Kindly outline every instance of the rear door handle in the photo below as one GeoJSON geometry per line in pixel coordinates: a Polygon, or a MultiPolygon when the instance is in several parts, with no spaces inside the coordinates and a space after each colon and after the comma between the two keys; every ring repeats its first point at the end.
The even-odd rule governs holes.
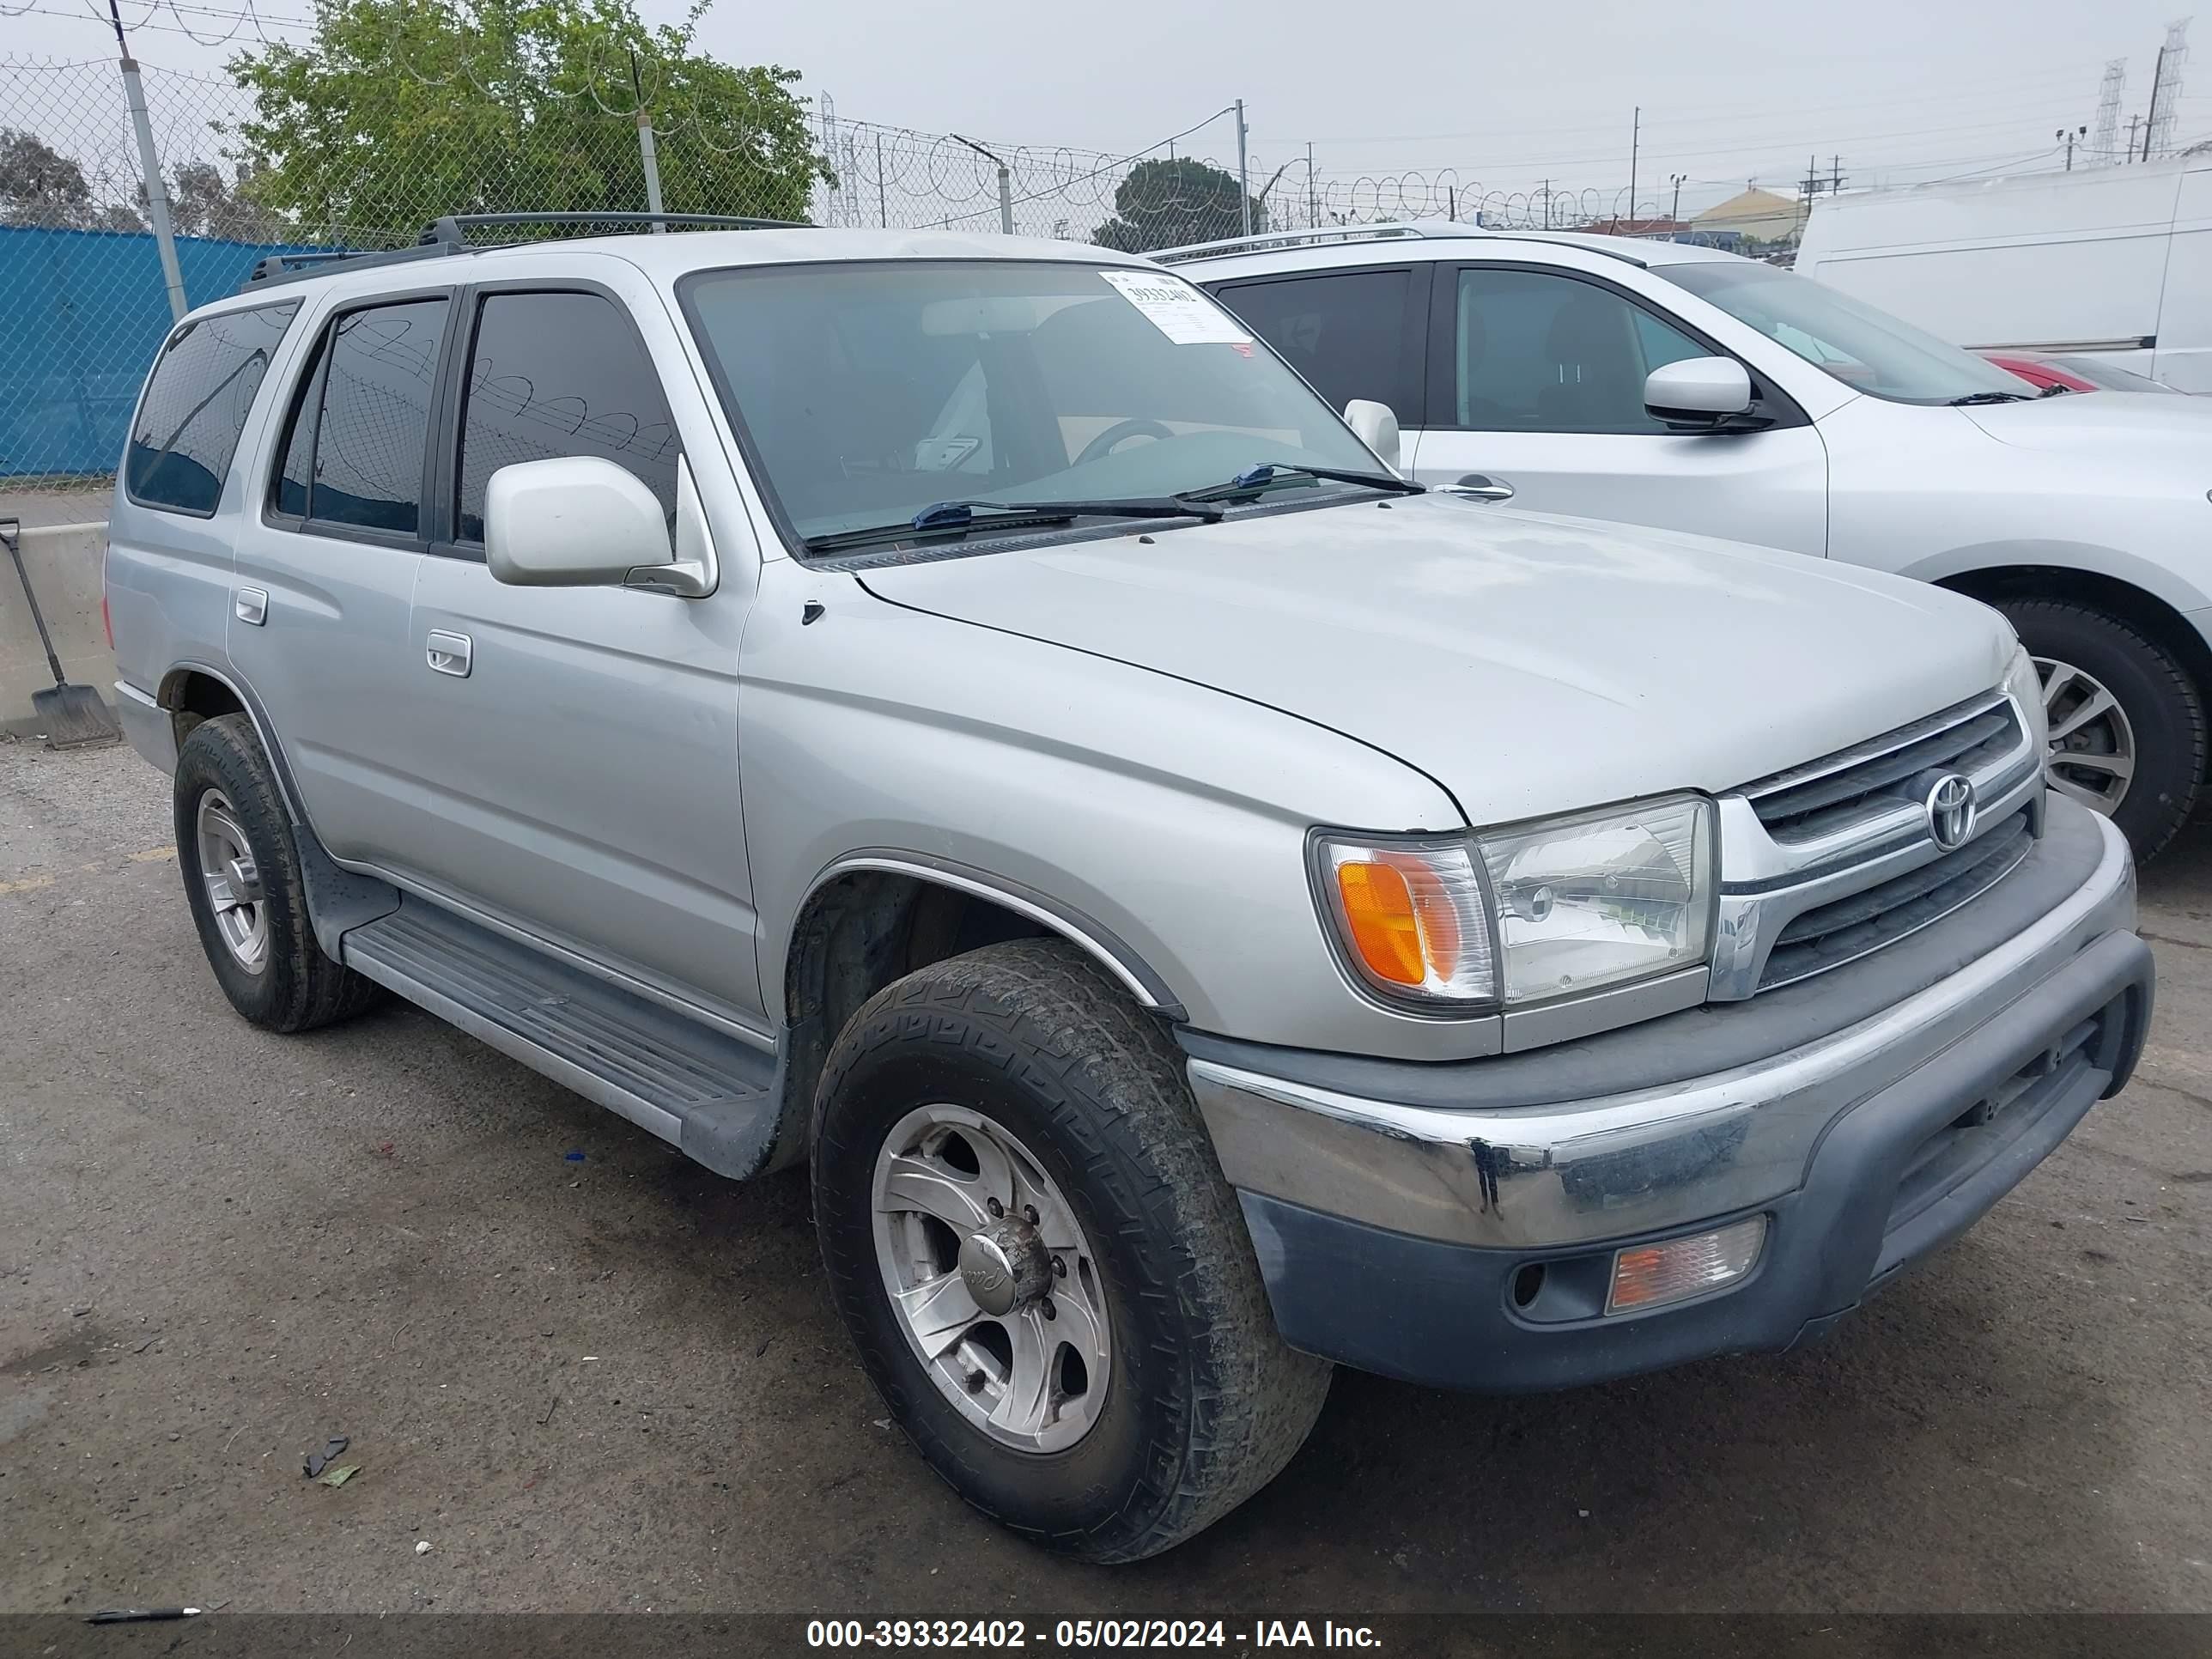
{"type": "Polygon", "coordinates": [[[252,587],[240,587],[234,593],[234,614],[240,622],[255,626],[264,625],[267,617],[268,595],[264,590],[252,587]]]}
{"type": "Polygon", "coordinates": [[[470,675],[472,661],[472,641],[470,636],[460,633],[438,629],[428,631],[426,641],[427,664],[432,671],[456,678],[466,678],[470,675]]]}
{"type": "Polygon", "coordinates": [[[1470,473],[1461,477],[1455,483],[1443,487],[1444,492],[1475,499],[1495,501],[1511,499],[1516,492],[1511,484],[1481,473],[1470,473]]]}

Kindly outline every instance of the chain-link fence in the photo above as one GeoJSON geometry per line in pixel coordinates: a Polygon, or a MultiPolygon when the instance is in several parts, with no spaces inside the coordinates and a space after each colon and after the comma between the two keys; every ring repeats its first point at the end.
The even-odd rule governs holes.
{"type": "MultiPolygon", "coordinates": [[[[1015,232],[1141,252],[1264,229],[1430,216],[1518,225],[1583,223],[1612,204],[1593,191],[1492,191],[1451,172],[1346,178],[1315,169],[1310,157],[1237,159],[1237,108],[1228,106],[1139,152],[1122,154],[1007,143],[988,133],[937,134],[841,118],[829,96],[802,101],[784,71],[734,67],[681,52],[421,36],[434,10],[392,3],[359,39],[325,32],[308,46],[264,43],[213,75],[143,67],[144,100],[175,233],[180,285],[190,305],[234,291],[266,253],[313,247],[375,248],[413,243],[440,215],[507,211],[659,210],[807,222],[823,226],[1015,232]]],[[[0,490],[104,489],[138,384],[172,318],[123,79],[115,59],[0,61],[0,490]]],[[[484,235],[548,234],[521,227],[484,235]]]]}

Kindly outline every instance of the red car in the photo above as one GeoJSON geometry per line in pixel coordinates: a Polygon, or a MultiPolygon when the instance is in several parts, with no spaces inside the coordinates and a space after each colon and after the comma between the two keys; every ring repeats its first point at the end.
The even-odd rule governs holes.
{"type": "Polygon", "coordinates": [[[2069,392],[2106,390],[2173,394],[2176,389],[2125,368],[2081,356],[2027,356],[2013,353],[1984,353],[1984,358],[2048,393],[2060,389],[2069,392]]]}

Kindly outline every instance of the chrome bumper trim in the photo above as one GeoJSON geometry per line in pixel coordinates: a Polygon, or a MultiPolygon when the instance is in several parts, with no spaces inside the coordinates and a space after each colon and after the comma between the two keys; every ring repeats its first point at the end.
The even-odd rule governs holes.
{"type": "Polygon", "coordinates": [[[1797,1186],[1820,1134],[1839,1114],[1923,1065],[2106,933],[2134,926],[2134,870],[2124,839],[2100,817],[2099,862],[2079,890],[2014,937],[1948,978],[1832,1036],[1765,1061],[1680,1084],[1562,1104],[1475,1111],[1416,1107],[1352,1097],[1197,1059],[1188,1073],[1225,1173],[1235,1187],[1417,1237],[1496,1248],[1547,1249],[1680,1224],[1765,1202],[1797,1186]]]}

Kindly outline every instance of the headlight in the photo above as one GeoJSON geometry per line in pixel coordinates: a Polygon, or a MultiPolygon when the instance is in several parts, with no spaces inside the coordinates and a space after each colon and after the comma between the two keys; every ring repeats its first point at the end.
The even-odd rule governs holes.
{"type": "Polygon", "coordinates": [[[1458,1005],[1513,1006],[1583,993],[1698,964],[1708,955],[1715,900],[1714,808],[1704,797],[1677,796],[1465,837],[1403,841],[1324,836],[1316,839],[1324,902],[1349,960],[1376,989],[1397,997],[1458,1005]]]}
{"type": "Polygon", "coordinates": [[[2041,679],[2025,646],[2017,650],[2007,673],[2004,688],[2017,702],[2036,752],[2040,753],[2048,744],[2048,720],[2041,679]]]}

